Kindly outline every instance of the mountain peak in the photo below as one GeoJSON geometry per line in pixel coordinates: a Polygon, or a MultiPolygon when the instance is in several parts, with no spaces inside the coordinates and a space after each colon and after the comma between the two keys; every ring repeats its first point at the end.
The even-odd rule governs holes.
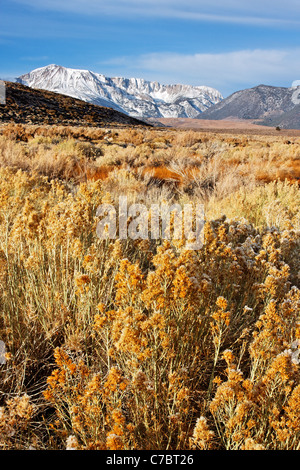
{"type": "Polygon", "coordinates": [[[290,111],[300,102],[299,97],[295,95],[298,89],[282,87],[276,87],[262,84],[249,89],[241,90],[232,94],[221,102],[213,106],[198,116],[199,119],[210,119],[212,120],[232,119],[264,120],[270,120],[285,113],[290,111]]]}
{"type": "Polygon", "coordinates": [[[18,78],[18,82],[28,86],[64,94],[91,103],[113,108],[131,116],[140,118],[179,117],[194,117],[223,99],[221,93],[215,89],[207,86],[196,86],[176,84],[172,85],[163,85],[156,81],[150,81],[140,78],[107,77],[101,74],[87,70],[69,68],[54,64],[49,65],[34,70],[18,78]]]}

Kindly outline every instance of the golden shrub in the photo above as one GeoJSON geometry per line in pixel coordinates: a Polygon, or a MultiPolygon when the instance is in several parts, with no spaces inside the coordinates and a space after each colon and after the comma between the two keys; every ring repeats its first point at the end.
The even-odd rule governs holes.
{"type": "Polygon", "coordinates": [[[246,183],[249,171],[258,176],[263,166],[270,179],[287,156],[295,163],[287,166],[288,175],[297,170],[298,147],[267,137],[240,138],[194,132],[176,134],[173,130],[119,130],[106,133],[104,129],[10,126],[3,128],[0,138],[0,338],[5,344],[6,354],[0,366],[1,396],[5,397],[0,412],[1,448],[106,449],[114,450],[153,449],[161,450],[212,449],[299,449],[300,277],[299,187],[297,182],[279,181],[263,184],[260,177],[246,183]],[[166,200],[179,203],[204,201],[206,209],[203,248],[189,251],[182,240],[98,240],[96,210],[103,201],[113,203],[123,194],[148,205],[166,200]],[[176,170],[179,184],[166,189],[171,172],[176,170]],[[154,167],[160,181],[149,181],[146,176],[154,167]],[[234,187],[226,176],[234,167],[234,187]],[[97,180],[106,164],[112,170],[97,180]]]}

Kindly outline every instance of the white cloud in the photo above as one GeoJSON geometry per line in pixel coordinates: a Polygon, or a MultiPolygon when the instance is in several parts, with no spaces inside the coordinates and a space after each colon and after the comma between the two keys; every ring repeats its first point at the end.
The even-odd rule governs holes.
{"type": "Polygon", "coordinates": [[[263,49],[234,51],[226,53],[208,54],[203,53],[191,55],[163,53],[156,53],[143,55],[136,57],[124,57],[112,59],[101,64],[112,71],[122,68],[122,72],[129,76],[137,76],[166,83],[181,83],[212,86],[220,90],[225,96],[238,89],[264,84],[278,86],[291,86],[292,82],[299,77],[300,65],[300,48],[286,50],[267,50],[263,49]]]}
{"type": "Polygon", "coordinates": [[[72,12],[87,15],[101,14],[119,16],[132,16],[163,17],[205,21],[262,24],[284,23],[300,23],[300,4],[298,0],[286,0],[282,2],[271,0],[252,0],[250,3],[249,0],[208,0],[89,0],[13,0],[17,3],[21,3],[38,9],[46,10],[72,12]]]}

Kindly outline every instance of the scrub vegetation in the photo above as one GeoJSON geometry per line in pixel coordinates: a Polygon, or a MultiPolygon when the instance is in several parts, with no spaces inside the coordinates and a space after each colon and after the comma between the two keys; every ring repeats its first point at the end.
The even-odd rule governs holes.
{"type": "Polygon", "coordinates": [[[0,338],[5,347],[0,356],[0,449],[10,449],[211,450],[300,450],[300,191],[300,138],[283,136],[238,135],[157,128],[107,128],[10,124],[0,127],[0,338]],[[125,195],[130,202],[140,202],[149,207],[154,203],[202,203],[205,210],[204,245],[198,250],[188,250],[183,240],[100,240],[97,236],[97,207],[102,203],[118,204],[118,198],[125,195]]]}

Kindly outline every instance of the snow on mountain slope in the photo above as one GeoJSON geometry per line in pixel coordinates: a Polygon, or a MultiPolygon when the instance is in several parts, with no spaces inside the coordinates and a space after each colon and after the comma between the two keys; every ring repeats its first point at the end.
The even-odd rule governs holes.
{"type": "Polygon", "coordinates": [[[86,70],[73,69],[55,65],[50,65],[32,71],[18,78],[18,82],[33,88],[45,89],[77,98],[91,103],[116,109],[131,116],[140,118],[175,117],[195,117],[213,105],[220,102],[223,98],[219,91],[206,86],[174,85],[163,85],[157,82],[153,82],[135,78],[128,79],[119,77],[111,78],[86,70]]]}

